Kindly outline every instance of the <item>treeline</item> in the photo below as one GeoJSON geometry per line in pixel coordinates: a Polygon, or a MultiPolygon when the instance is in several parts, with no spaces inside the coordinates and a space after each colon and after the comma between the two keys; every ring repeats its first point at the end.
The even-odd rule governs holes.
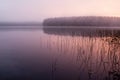
{"type": "Polygon", "coordinates": [[[37,22],[0,22],[0,26],[41,26],[42,24],[43,23],[37,22]]]}
{"type": "Polygon", "coordinates": [[[55,18],[49,18],[44,20],[43,25],[46,26],[120,26],[120,17],[104,17],[90,16],[82,16],[80,17],[69,17],[55,18]]]}

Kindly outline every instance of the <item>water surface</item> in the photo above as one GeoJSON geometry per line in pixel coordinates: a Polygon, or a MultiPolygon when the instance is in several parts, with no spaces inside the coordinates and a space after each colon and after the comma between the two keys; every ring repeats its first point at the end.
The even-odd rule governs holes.
{"type": "Polygon", "coordinates": [[[120,78],[120,47],[120,32],[119,28],[57,28],[44,28],[42,29],[4,29],[0,30],[0,79],[3,80],[119,80],[120,78]]]}

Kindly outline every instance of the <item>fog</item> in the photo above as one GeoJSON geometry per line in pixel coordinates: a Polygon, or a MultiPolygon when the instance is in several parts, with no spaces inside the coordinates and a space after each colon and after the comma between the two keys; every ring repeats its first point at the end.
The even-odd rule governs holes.
{"type": "Polygon", "coordinates": [[[43,19],[50,17],[60,17],[79,16],[120,16],[120,9],[119,11],[120,4],[119,6],[120,1],[118,0],[0,0],[0,22],[39,22],[43,21],[43,19]]]}

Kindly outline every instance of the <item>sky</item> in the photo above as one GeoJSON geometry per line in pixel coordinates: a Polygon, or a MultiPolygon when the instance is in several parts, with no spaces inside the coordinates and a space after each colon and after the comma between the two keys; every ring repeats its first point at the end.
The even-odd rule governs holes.
{"type": "Polygon", "coordinates": [[[40,22],[44,20],[45,18],[56,17],[62,17],[79,16],[120,16],[120,0],[0,0],[0,22],[40,22]]]}

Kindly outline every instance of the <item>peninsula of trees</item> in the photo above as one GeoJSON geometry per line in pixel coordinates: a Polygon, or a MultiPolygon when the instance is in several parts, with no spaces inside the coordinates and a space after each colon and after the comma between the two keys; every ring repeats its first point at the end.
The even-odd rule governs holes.
{"type": "Polygon", "coordinates": [[[52,18],[45,19],[43,23],[44,26],[120,26],[120,17],[109,17],[95,16],[83,16],[79,17],[66,17],[52,18]]]}

